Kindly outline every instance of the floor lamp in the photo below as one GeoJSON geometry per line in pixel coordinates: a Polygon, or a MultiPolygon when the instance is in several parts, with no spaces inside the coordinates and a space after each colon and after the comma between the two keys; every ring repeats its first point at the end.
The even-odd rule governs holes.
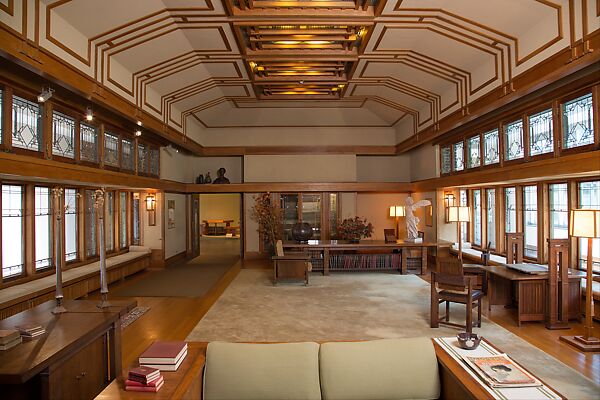
{"type": "Polygon", "coordinates": [[[462,262],[462,247],[461,228],[462,222],[470,222],[470,210],[468,206],[448,206],[448,222],[457,222],[458,248],[458,257],[462,262]]]}
{"type": "Polygon", "coordinates": [[[391,217],[395,217],[395,226],[396,238],[399,238],[399,218],[405,216],[405,210],[404,206],[390,206],[389,211],[389,216],[391,217]]]}
{"type": "Polygon", "coordinates": [[[588,239],[587,263],[586,302],[586,315],[584,329],[584,335],[580,336],[561,336],[560,339],[572,345],[585,352],[590,351],[600,351],[600,339],[593,336],[593,302],[592,285],[593,285],[592,272],[593,238],[600,238],[600,210],[582,209],[571,210],[570,218],[569,235],[572,237],[588,239]]]}

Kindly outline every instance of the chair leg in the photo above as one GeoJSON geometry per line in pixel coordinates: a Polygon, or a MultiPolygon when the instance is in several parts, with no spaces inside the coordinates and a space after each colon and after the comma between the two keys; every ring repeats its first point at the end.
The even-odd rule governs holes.
{"type": "Polygon", "coordinates": [[[445,321],[448,322],[449,322],[449,318],[450,302],[448,301],[445,302],[446,310],[445,321]]]}
{"type": "Polygon", "coordinates": [[[480,328],[481,328],[481,317],[482,313],[481,309],[482,305],[482,298],[479,298],[477,307],[478,309],[478,322],[477,326],[480,328]]]}
{"type": "Polygon", "coordinates": [[[439,326],[439,302],[435,288],[433,284],[431,288],[430,305],[430,327],[433,328],[438,328],[439,326]]]}
{"type": "Polygon", "coordinates": [[[467,300],[466,305],[466,330],[468,333],[472,333],[472,302],[467,300]]]}

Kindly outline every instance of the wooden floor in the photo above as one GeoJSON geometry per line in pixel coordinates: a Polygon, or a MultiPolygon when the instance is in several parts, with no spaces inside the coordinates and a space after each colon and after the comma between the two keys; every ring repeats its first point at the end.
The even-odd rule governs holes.
{"type": "MultiPolygon", "coordinates": [[[[242,268],[268,268],[268,262],[254,260],[245,262],[241,261],[232,267],[206,296],[202,298],[144,297],[136,298],[139,306],[149,306],[150,310],[139,319],[124,330],[122,343],[123,353],[123,364],[125,368],[133,364],[139,355],[155,340],[184,340],[191,331],[237,275],[242,268]]],[[[544,324],[539,322],[523,323],[520,328],[516,324],[513,310],[495,306],[490,320],[500,325],[595,381],[600,383],[600,353],[582,353],[565,343],[559,341],[559,336],[579,334],[583,333],[583,324],[575,322],[571,323],[571,329],[567,330],[552,331],[545,329],[544,324]]],[[[154,272],[148,271],[139,274],[121,283],[114,285],[127,285],[140,279],[154,272]]],[[[600,335],[600,324],[595,323],[595,336],[600,335]]],[[[90,298],[99,298],[98,294],[92,294],[90,298]]],[[[487,315],[487,304],[483,313],[487,315]]]]}

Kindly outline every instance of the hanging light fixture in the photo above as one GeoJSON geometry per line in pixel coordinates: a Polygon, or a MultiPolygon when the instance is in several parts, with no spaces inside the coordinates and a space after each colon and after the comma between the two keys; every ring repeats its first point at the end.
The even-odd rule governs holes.
{"type": "Polygon", "coordinates": [[[85,118],[88,121],[92,121],[93,119],[93,115],[92,108],[88,106],[86,109],[85,118]]]}

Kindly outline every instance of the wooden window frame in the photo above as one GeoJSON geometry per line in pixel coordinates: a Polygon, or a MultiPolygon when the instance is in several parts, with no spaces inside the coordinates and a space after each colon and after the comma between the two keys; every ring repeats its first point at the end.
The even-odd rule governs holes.
{"type": "Polygon", "coordinates": [[[524,133],[527,137],[527,143],[528,145],[526,151],[525,162],[542,160],[556,157],[557,130],[556,131],[558,116],[556,115],[555,102],[546,102],[527,111],[524,118],[524,133]],[[553,151],[536,155],[531,155],[530,128],[529,117],[548,110],[550,110],[552,114],[552,123],[553,151]]]}
{"type": "Polygon", "coordinates": [[[558,116],[557,123],[560,127],[559,144],[559,155],[565,155],[590,151],[600,148],[600,130],[598,125],[600,124],[599,110],[600,104],[600,85],[596,85],[593,87],[587,87],[574,92],[557,99],[558,116]],[[592,103],[594,131],[594,142],[583,146],[573,147],[568,149],[564,148],[564,137],[565,133],[563,129],[564,111],[564,104],[575,99],[586,95],[587,94],[592,94],[592,103]]]}
{"type": "Polygon", "coordinates": [[[18,89],[16,90],[13,89],[10,98],[10,102],[3,102],[3,107],[8,109],[10,117],[6,120],[9,125],[7,136],[11,137],[9,141],[5,141],[7,149],[16,154],[39,158],[49,158],[48,146],[49,144],[51,149],[51,137],[49,141],[48,138],[51,128],[47,125],[51,124],[48,115],[52,116],[52,102],[41,103],[43,104],[38,103],[36,95],[31,92],[18,89]],[[39,151],[12,146],[13,120],[13,109],[14,97],[18,97],[31,102],[38,104],[40,109],[41,117],[40,138],[41,142],[39,151]]]}
{"type": "Polygon", "coordinates": [[[33,267],[33,273],[37,275],[37,274],[46,272],[46,271],[55,269],[56,261],[54,255],[54,245],[56,233],[54,230],[53,218],[52,201],[52,187],[40,184],[34,184],[31,188],[33,199],[33,208],[31,209],[31,213],[33,217],[32,234],[33,267]],[[49,236],[50,255],[53,262],[49,265],[40,269],[36,269],[35,264],[37,261],[37,255],[35,249],[35,242],[37,227],[35,220],[36,215],[35,210],[36,209],[35,202],[35,189],[39,187],[40,188],[47,188],[49,192],[50,225],[50,238],[49,236]]]}

